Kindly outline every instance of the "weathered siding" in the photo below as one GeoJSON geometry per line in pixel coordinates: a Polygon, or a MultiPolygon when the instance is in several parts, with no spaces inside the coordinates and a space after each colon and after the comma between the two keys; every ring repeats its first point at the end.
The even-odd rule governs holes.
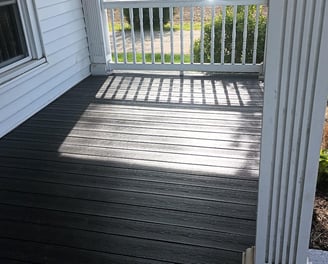
{"type": "Polygon", "coordinates": [[[90,65],[88,47],[82,8],[81,0],[55,0],[51,1],[43,0],[37,0],[35,1],[42,34],[47,63],[30,71],[19,77],[0,86],[0,137],[7,133],[59,96],[90,74],[90,65]]]}

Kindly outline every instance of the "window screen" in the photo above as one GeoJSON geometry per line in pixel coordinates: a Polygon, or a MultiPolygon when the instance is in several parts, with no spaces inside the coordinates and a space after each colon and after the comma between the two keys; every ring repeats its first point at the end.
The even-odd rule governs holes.
{"type": "Polygon", "coordinates": [[[23,58],[27,56],[27,51],[25,39],[22,27],[22,24],[17,5],[16,1],[4,1],[0,0],[0,68],[10,64],[23,58]]]}

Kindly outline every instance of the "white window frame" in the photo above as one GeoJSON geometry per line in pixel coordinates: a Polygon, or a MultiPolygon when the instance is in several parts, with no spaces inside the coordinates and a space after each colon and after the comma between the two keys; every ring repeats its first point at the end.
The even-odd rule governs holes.
{"type": "Polygon", "coordinates": [[[17,3],[20,17],[28,55],[20,60],[14,62],[1,68],[0,69],[0,84],[12,79],[33,68],[45,62],[44,51],[43,46],[37,15],[35,8],[34,0],[7,0],[0,4],[12,4],[17,3]]]}

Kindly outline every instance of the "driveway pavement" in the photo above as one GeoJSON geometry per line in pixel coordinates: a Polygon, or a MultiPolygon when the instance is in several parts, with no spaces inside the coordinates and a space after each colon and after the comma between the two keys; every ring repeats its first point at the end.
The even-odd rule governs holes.
{"type": "MultiPolygon", "coordinates": [[[[165,31],[163,35],[163,47],[164,53],[169,54],[171,51],[171,38],[170,31],[165,31]]],[[[191,40],[190,31],[183,31],[183,53],[186,54],[190,53],[190,46],[191,40]]],[[[173,49],[175,55],[180,53],[181,42],[180,31],[175,31],[173,34],[173,41],[174,45],[173,49]]],[[[151,53],[151,40],[150,31],[145,31],[144,34],[145,35],[144,39],[144,49],[145,53],[151,53]]],[[[156,31],[154,34],[154,50],[156,54],[161,52],[160,36],[160,32],[156,31]]],[[[132,35],[130,31],[125,32],[126,46],[126,52],[132,52],[132,35]]],[[[123,52],[123,47],[122,32],[116,32],[116,44],[118,52],[123,52]]],[[[141,53],[142,49],[141,48],[141,36],[140,32],[135,32],[135,47],[137,53],[141,53]]],[[[193,30],[193,40],[200,39],[200,30],[193,30]]],[[[113,41],[111,33],[110,35],[110,40],[113,41]]]]}

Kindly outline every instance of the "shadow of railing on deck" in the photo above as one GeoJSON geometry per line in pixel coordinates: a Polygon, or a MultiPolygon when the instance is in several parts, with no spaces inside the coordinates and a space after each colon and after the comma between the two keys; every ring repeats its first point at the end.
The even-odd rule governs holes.
{"type": "MultiPolygon", "coordinates": [[[[120,103],[124,104],[131,103],[148,103],[173,104],[177,104],[181,107],[200,106],[230,106],[229,110],[233,110],[236,107],[256,107],[262,106],[262,92],[258,89],[249,89],[245,83],[245,77],[240,78],[241,84],[239,85],[235,77],[219,77],[215,75],[211,76],[184,76],[182,77],[170,75],[156,75],[158,76],[143,74],[118,74],[112,76],[108,84],[100,89],[95,97],[103,103],[120,103]]],[[[249,79],[252,86],[254,84],[253,79],[249,79]]],[[[249,108],[249,111],[253,110],[249,108]]]]}

